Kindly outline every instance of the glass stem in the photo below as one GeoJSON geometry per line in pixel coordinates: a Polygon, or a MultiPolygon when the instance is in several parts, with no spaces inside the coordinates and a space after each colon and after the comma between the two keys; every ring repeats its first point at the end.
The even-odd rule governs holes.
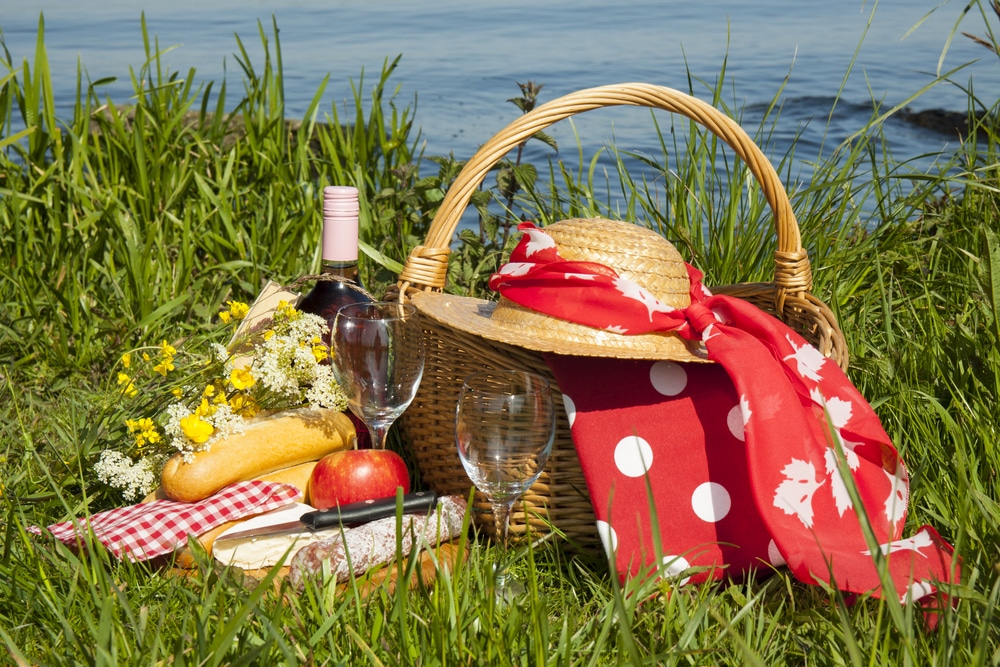
{"type": "Polygon", "coordinates": [[[389,425],[378,423],[369,423],[367,425],[370,436],[371,447],[374,449],[386,449],[387,435],[391,424],[389,425]]]}
{"type": "Polygon", "coordinates": [[[509,501],[495,502],[492,504],[497,537],[505,560],[507,551],[510,517],[514,500],[509,501]]]}
{"type": "Polygon", "coordinates": [[[502,546],[506,548],[508,537],[511,509],[512,511],[513,500],[504,502],[497,502],[493,504],[494,519],[499,540],[502,546]]]}

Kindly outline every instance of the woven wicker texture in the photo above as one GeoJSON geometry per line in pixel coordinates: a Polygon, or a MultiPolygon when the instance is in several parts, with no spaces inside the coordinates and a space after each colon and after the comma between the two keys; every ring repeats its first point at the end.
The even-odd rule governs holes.
{"type": "MultiPolygon", "coordinates": [[[[558,121],[589,110],[622,105],[658,108],[690,118],[718,136],[747,164],[773,212],[776,237],[774,281],[711,287],[713,291],[743,298],[785,321],[845,369],[848,359],[844,337],[830,308],[810,293],[812,282],[811,269],[788,196],[773,166],[737,123],[710,105],[682,92],[650,84],[626,83],[578,91],[549,102],[518,118],[483,145],[465,166],[446,195],[423,244],[412,251],[395,287],[399,298],[411,298],[422,312],[434,310],[425,305],[439,299],[455,299],[444,293],[449,247],[464,210],[492,167],[521,142],[558,121]]],[[[463,379],[477,370],[517,368],[546,376],[559,396],[557,384],[538,351],[460,331],[430,316],[424,318],[427,365],[417,398],[401,418],[424,483],[441,493],[467,493],[471,485],[458,458],[454,440],[455,403],[463,379]]],[[[560,408],[553,454],[542,476],[515,507],[510,528],[512,538],[530,531],[536,536],[554,531],[563,534],[575,548],[590,550],[600,545],[583,475],[578,462],[564,411],[560,408]]],[[[668,281],[672,279],[673,259],[643,257],[637,253],[635,275],[646,281],[658,274],[668,281]]],[[[487,499],[477,494],[475,506],[480,512],[481,525],[490,533],[494,532],[487,499]]],[[[560,247],[572,245],[577,240],[559,238],[560,247]]],[[[662,292],[676,291],[666,286],[662,292]]]]}

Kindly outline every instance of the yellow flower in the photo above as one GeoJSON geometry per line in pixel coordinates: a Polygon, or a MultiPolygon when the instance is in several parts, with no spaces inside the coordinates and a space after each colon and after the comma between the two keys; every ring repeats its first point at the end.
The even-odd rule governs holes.
{"type": "Polygon", "coordinates": [[[250,371],[245,368],[236,368],[230,373],[229,381],[235,389],[242,391],[251,387],[256,383],[256,379],[253,376],[250,371]]]}
{"type": "Polygon", "coordinates": [[[164,357],[161,362],[153,367],[153,370],[165,377],[169,371],[175,370],[175,367],[173,363],[173,357],[164,357]]]}
{"type": "Polygon", "coordinates": [[[263,333],[263,337],[265,341],[269,340],[275,335],[275,331],[273,330],[267,330],[263,333]]]}
{"type": "Polygon", "coordinates": [[[197,444],[203,444],[209,439],[214,431],[214,427],[209,423],[205,421],[196,413],[180,419],[180,427],[189,440],[197,444]]]}
{"type": "Polygon", "coordinates": [[[198,417],[209,416],[215,413],[217,408],[209,403],[206,398],[202,398],[200,405],[196,408],[195,413],[198,417]]]}
{"type": "Polygon", "coordinates": [[[321,338],[315,336],[312,340],[312,351],[317,363],[321,363],[329,357],[329,348],[323,343],[321,338]]]}
{"type": "Polygon", "coordinates": [[[245,318],[249,311],[249,306],[245,303],[237,301],[227,301],[226,304],[229,308],[220,312],[220,318],[223,322],[228,324],[232,321],[239,321],[245,318]]]}
{"type": "Polygon", "coordinates": [[[230,400],[230,406],[233,412],[244,418],[250,418],[257,414],[260,409],[254,398],[245,394],[236,394],[230,400]]]}
{"type": "Polygon", "coordinates": [[[148,418],[142,418],[137,420],[126,420],[126,425],[130,433],[134,434],[137,445],[141,447],[147,444],[155,444],[161,441],[161,436],[152,419],[148,418]]]}
{"type": "Polygon", "coordinates": [[[178,387],[174,387],[176,388],[171,389],[171,394],[178,399],[183,397],[183,390],[178,387]]]}
{"type": "Polygon", "coordinates": [[[214,382],[206,385],[202,394],[203,398],[210,399],[213,404],[220,405],[227,403],[227,398],[224,389],[214,382]]]}
{"type": "Polygon", "coordinates": [[[160,345],[161,353],[163,357],[173,357],[176,353],[176,349],[165,340],[163,340],[160,345]]]}
{"type": "Polygon", "coordinates": [[[278,305],[274,317],[275,321],[284,321],[291,322],[297,320],[302,315],[293,305],[286,301],[282,300],[278,305]]]}
{"type": "Polygon", "coordinates": [[[128,369],[131,365],[131,353],[124,353],[121,358],[121,362],[124,368],[128,369]]]}
{"type": "Polygon", "coordinates": [[[144,352],[143,352],[142,356],[144,361],[150,361],[151,359],[150,355],[148,353],[144,352]]]}
{"type": "Polygon", "coordinates": [[[119,372],[117,378],[117,384],[124,387],[122,390],[124,394],[130,397],[134,397],[139,393],[131,379],[127,374],[119,372]]]}
{"type": "Polygon", "coordinates": [[[231,314],[233,319],[237,320],[241,320],[245,318],[249,311],[249,306],[245,303],[237,301],[227,302],[229,306],[229,311],[231,314]]]}

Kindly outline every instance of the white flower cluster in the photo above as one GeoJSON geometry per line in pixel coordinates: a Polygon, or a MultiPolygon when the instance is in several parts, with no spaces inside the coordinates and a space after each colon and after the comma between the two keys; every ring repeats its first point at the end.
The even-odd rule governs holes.
{"type": "Polygon", "coordinates": [[[252,368],[253,375],[272,392],[300,402],[308,402],[310,406],[342,410],[346,408],[346,401],[333,374],[331,365],[321,363],[315,354],[314,345],[320,345],[327,326],[325,320],[318,316],[304,313],[288,323],[286,330],[271,336],[258,346],[252,368]]]}
{"type": "Polygon", "coordinates": [[[129,502],[140,499],[152,491],[156,486],[158,479],[157,472],[162,465],[162,456],[148,456],[134,462],[130,458],[115,450],[104,450],[94,468],[99,481],[121,489],[124,499],[129,502]]]}
{"type": "Polygon", "coordinates": [[[230,359],[230,352],[226,347],[220,343],[210,343],[210,347],[216,360],[225,365],[230,359]]]}
{"type": "Polygon", "coordinates": [[[317,366],[311,385],[305,393],[305,400],[313,407],[323,407],[343,410],[347,408],[347,401],[335,377],[331,365],[317,366]]]}

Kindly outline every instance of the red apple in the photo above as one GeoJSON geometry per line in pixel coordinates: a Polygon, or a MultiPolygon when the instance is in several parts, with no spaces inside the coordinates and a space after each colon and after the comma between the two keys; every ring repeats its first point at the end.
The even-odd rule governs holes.
{"type": "Polygon", "coordinates": [[[322,509],[372,499],[395,496],[397,487],[402,487],[404,493],[409,492],[410,486],[408,471],[402,457],[390,450],[366,449],[352,449],[329,454],[318,461],[311,474],[309,485],[310,504],[318,509],[322,509]]]}

